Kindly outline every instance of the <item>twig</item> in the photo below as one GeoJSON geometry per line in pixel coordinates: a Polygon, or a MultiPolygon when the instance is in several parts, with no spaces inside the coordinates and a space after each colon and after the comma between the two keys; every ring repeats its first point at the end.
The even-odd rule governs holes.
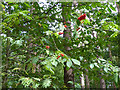
{"type": "Polygon", "coordinates": [[[57,46],[53,37],[52,38],[54,43],[57,50],[59,50],[57,47],[57,46]]]}
{"type": "Polygon", "coordinates": [[[60,2],[57,2],[54,6],[49,8],[49,10],[44,14],[48,14],[52,8],[53,8],[60,2]]]}

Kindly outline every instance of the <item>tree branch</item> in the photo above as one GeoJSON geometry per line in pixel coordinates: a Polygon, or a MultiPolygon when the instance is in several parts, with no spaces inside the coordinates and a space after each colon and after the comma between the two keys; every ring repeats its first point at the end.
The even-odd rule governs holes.
{"type": "Polygon", "coordinates": [[[59,2],[56,3],[56,4],[49,8],[49,10],[44,14],[48,14],[51,10],[53,7],[54,9],[55,5],[56,7],[59,2]]]}

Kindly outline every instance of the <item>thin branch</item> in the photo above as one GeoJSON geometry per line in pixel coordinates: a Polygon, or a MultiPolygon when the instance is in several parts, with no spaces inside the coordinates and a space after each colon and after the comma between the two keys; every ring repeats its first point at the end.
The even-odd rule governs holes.
{"type": "Polygon", "coordinates": [[[54,6],[49,8],[49,10],[44,14],[48,14],[51,10],[53,7],[54,9],[55,5],[56,7],[59,2],[58,2],[54,5],[52,5],[54,6]]]}
{"type": "Polygon", "coordinates": [[[54,44],[57,50],[59,50],[57,47],[57,46],[53,37],[52,37],[54,44]]]}

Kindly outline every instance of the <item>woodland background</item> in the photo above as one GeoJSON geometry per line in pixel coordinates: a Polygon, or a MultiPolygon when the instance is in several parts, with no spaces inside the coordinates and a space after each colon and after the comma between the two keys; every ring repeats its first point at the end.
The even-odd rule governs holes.
{"type": "Polygon", "coordinates": [[[2,72],[0,72],[2,76],[2,88],[63,88],[120,88],[120,29],[119,24],[120,26],[120,2],[105,2],[107,3],[99,2],[78,2],[74,0],[73,2],[2,2],[1,7],[3,8],[2,15],[2,21],[1,25],[0,25],[2,29],[0,33],[2,40],[2,65],[0,68],[2,68],[2,72]],[[86,13],[86,19],[79,21],[77,18],[86,13]],[[68,27],[64,27],[65,24],[68,27]]]}

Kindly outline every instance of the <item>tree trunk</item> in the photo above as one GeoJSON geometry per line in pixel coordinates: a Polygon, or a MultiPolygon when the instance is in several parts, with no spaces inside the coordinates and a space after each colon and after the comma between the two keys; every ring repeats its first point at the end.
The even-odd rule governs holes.
{"type": "Polygon", "coordinates": [[[100,75],[100,79],[101,78],[100,80],[100,88],[105,89],[106,88],[104,78],[103,80],[100,75]]]}
{"type": "MultiPolygon", "coordinates": [[[[73,70],[71,67],[68,71],[67,68],[66,63],[64,63],[65,67],[64,68],[64,83],[67,88],[73,88],[74,86],[74,84],[72,84],[68,83],[68,81],[72,81],[74,83],[74,77],[73,70]]],[[[62,3],[62,11],[63,15],[62,13],[63,21],[63,23],[66,22],[68,26],[69,25],[70,26],[70,21],[67,23],[66,21],[68,21],[67,17],[64,17],[68,15],[66,14],[71,14],[66,12],[65,13],[65,8],[67,11],[67,6],[66,8],[64,3],[62,3]]],[[[70,27],[68,27],[64,30],[64,32],[63,37],[69,39],[70,41],[71,37],[71,31],[70,27]]],[[[69,44],[65,44],[64,47],[66,51],[66,52],[70,57],[69,50],[71,50],[70,47],[66,46],[69,44]]]]}
{"type": "MultiPolygon", "coordinates": [[[[90,85],[88,75],[85,75],[86,79],[86,88],[90,88],[90,85]]],[[[86,69],[87,74],[88,72],[88,70],[86,69]]]]}
{"type": "MultiPolygon", "coordinates": [[[[108,45],[109,51],[109,55],[111,62],[112,60],[112,55],[111,48],[110,44],[108,45]]],[[[115,82],[113,80],[113,86],[115,90],[116,87],[115,82]]]]}
{"type": "MultiPolygon", "coordinates": [[[[101,72],[99,78],[100,76],[100,87],[102,90],[106,90],[106,87],[104,79],[102,78],[102,74],[101,72]]],[[[103,69],[99,70],[102,71],[102,70],[103,69]]]]}
{"type": "Polygon", "coordinates": [[[84,90],[85,86],[84,74],[82,72],[82,75],[80,77],[80,82],[82,90],[84,90]]]}

